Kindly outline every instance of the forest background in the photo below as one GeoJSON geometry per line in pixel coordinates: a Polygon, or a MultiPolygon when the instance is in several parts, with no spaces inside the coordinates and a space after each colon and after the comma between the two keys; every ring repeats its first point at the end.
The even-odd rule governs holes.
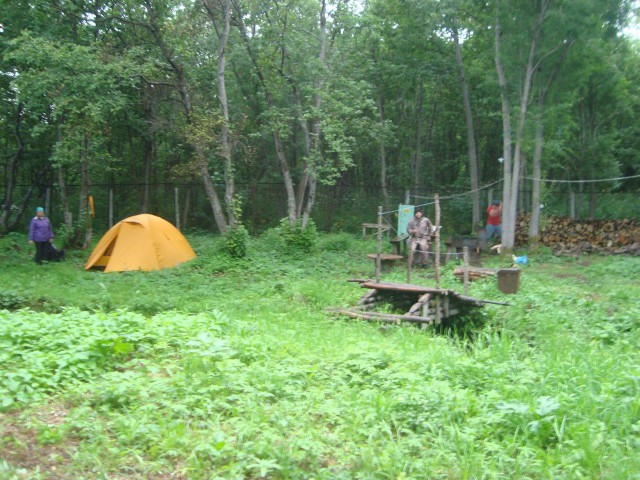
{"type": "Polygon", "coordinates": [[[127,215],[143,212],[156,213],[190,227],[223,232],[245,225],[254,233],[277,224],[280,219],[304,230],[314,218],[323,230],[358,230],[361,221],[374,221],[377,204],[390,211],[410,193],[412,203],[429,203],[432,194],[472,193],[455,197],[443,204],[445,227],[464,233],[481,221],[488,196],[504,200],[504,244],[512,247],[515,216],[520,211],[532,211],[530,238],[538,238],[540,212],[567,213],[570,198],[573,215],[595,217],[637,216],[639,180],[640,59],[637,41],[623,32],[636,21],[637,5],[628,0],[455,0],[425,2],[412,0],[331,1],[325,0],[154,0],[132,1],[74,0],[6,0],[2,1],[0,130],[1,234],[25,229],[33,206],[46,205],[52,218],[79,245],[90,245],[93,226],[101,229],[127,215]],[[95,201],[96,218],[89,222],[89,195],[95,201]],[[618,181],[583,182],[579,181],[637,176],[618,181]],[[540,178],[572,182],[540,182],[540,178]]]}

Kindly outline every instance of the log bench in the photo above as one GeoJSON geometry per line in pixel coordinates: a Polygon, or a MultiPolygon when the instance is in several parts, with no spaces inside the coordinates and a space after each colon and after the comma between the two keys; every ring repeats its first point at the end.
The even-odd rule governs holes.
{"type": "MultiPolygon", "coordinates": [[[[394,265],[396,261],[405,259],[402,255],[391,254],[387,253],[382,253],[384,254],[380,254],[381,264],[381,268],[383,271],[387,271],[394,265]]],[[[367,257],[373,260],[375,264],[377,258],[377,254],[367,254],[367,257]]]]}

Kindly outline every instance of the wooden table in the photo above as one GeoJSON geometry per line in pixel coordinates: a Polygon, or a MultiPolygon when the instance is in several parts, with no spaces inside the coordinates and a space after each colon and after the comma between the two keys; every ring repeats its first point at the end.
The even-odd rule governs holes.
{"type": "MultiPolygon", "coordinates": [[[[369,228],[376,229],[377,231],[378,225],[377,223],[362,223],[363,240],[365,238],[366,234],[366,230],[369,228]]],[[[382,233],[387,232],[392,228],[388,225],[381,225],[381,229],[382,233]]]]}

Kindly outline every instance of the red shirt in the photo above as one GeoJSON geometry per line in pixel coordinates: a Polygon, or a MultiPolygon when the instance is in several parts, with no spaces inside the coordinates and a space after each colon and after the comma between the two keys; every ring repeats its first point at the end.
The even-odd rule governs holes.
{"type": "Polygon", "coordinates": [[[501,206],[494,206],[492,205],[487,208],[487,212],[488,216],[487,223],[489,225],[495,225],[493,226],[501,225],[501,210],[502,210],[501,206]]]}

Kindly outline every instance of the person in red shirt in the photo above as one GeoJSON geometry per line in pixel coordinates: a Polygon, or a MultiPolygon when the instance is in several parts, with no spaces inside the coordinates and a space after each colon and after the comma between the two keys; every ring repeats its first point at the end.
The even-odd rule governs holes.
{"type": "Polygon", "coordinates": [[[491,205],[487,209],[487,220],[486,235],[485,239],[488,240],[495,234],[499,241],[502,235],[501,222],[502,206],[500,201],[494,200],[491,205]]]}

